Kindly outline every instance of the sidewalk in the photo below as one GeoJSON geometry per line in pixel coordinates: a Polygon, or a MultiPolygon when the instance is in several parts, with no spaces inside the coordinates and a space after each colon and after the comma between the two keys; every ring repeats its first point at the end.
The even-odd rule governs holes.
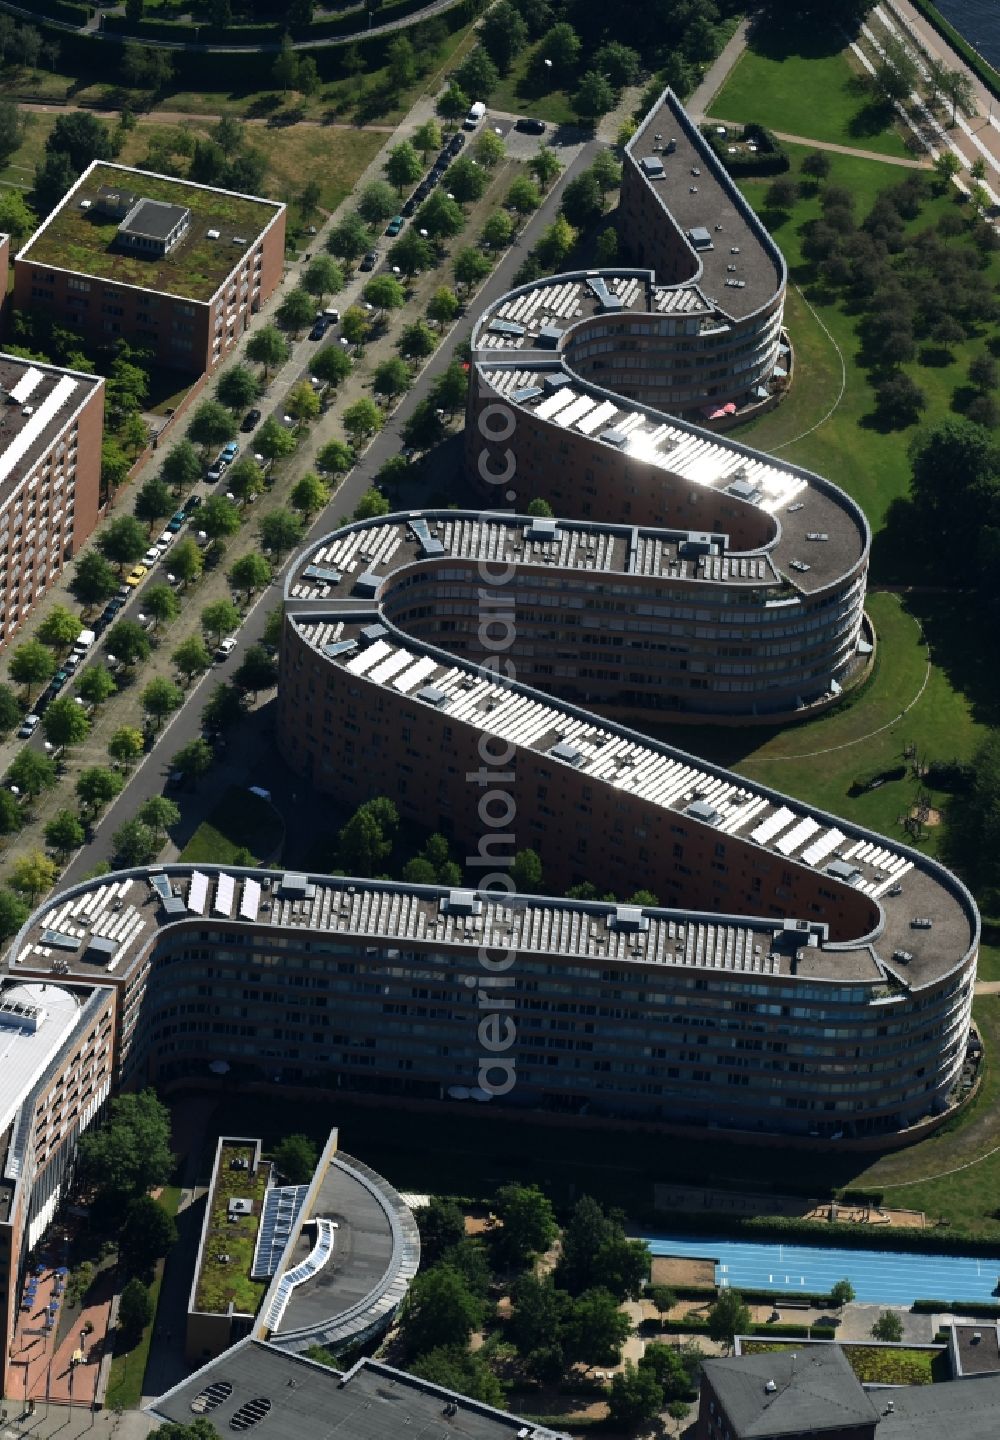
{"type": "Polygon", "coordinates": [[[686,108],[693,122],[698,125],[708,112],[714,99],[745,48],[751,21],[747,19],[741,21],[733,35],[707,71],[702,81],[686,102],[686,108]]]}

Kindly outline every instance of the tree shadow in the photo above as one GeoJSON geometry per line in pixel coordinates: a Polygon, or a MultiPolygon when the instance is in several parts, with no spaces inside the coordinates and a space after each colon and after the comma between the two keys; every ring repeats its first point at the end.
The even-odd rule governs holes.
{"type": "Polygon", "coordinates": [[[892,108],[878,102],[871,101],[863,106],[851,119],[847,128],[852,138],[867,139],[883,133],[891,123],[894,115],[892,108]]]}
{"type": "MultiPolygon", "coordinates": [[[[980,598],[970,591],[952,595],[910,594],[906,599],[906,607],[921,623],[935,664],[946,676],[952,688],[964,695],[970,703],[973,719],[983,725],[996,726],[1000,721],[1000,671],[996,665],[995,618],[985,611],[980,598]]],[[[928,582],[948,583],[953,577],[946,575],[927,575],[928,582]]]]}
{"type": "Polygon", "coordinates": [[[806,59],[828,58],[841,52],[845,46],[844,31],[840,21],[835,18],[827,20],[815,15],[805,19],[784,14],[784,5],[770,5],[753,21],[749,36],[749,49],[761,57],[780,62],[795,57],[806,59]]]}
{"type": "Polygon", "coordinates": [[[958,414],[964,414],[978,397],[980,393],[975,387],[966,384],[957,386],[953,392],[950,408],[958,414]]]}
{"type": "Polygon", "coordinates": [[[927,368],[944,368],[953,363],[953,353],[945,346],[932,344],[921,348],[918,355],[918,360],[921,365],[927,368]]]}
{"type": "Polygon", "coordinates": [[[255,97],[248,105],[245,113],[248,119],[256,119],[265,118],[271,115],[284,103],[282,97],[276,93],[267,93],[255,97]]]}

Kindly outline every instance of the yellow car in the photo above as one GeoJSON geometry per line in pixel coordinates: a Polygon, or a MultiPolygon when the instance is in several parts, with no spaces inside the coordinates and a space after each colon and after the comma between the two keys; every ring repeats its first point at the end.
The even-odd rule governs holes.
{"type": "Polygon", "coordinates": [[[144,565],[136,565],[132,571],[125,577],[125,584],[130,587],[134,587],[138,585],[147,573],[147,567],[144,565]]]}

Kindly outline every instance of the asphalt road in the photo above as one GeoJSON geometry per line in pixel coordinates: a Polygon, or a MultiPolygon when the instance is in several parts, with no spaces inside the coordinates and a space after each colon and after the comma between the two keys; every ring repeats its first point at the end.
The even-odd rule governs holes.
{"type": "MultiPolygon", "coordinates": [[[[112,859],[112,835],[150,797],[161,793],[175,753],[201,733],[201,711],[215,683],[229,679],[240,664],[245,648],[261,640],[267,614],[279,602],[287,573],[303,549],[336,528],[338,517],[351,513],[381,465],[402,449],[401,427],[451,361],[458,346],[470,337],[476,316],[511,287],[513,274],[542,231],[556,218],[563,185],[590,164],[603,145],[595,139],[573,149],[567,167],[535,215],[526,223],[517,242],[505,255],[425,367],[388,422],[338,488],[326,509],[318,515],[300,549],[286,561],[270,587],[257,597],[239,632],[239,646],[227,661],[213,666],[190,690],[183,706],[169,719],[152,751],[144,757],[123,790],[97,823],[92,840],[77,853],[64,872],[61,885],[79,882],[101,862],[112,859]]],[[[240,759],[245,784],[266,783],[272,742],[266,726],[259,723],[241,729],[240,759]]],[[[212,771],[201,783],[200,794],[209,797],[212,771]]],[[[141,608],[141,601],[131,601],[122,617],[141,608]]],[[[437,482],[449,477],[435,474],[437,482]]],[[[304,360],[309,352],[299,347],[304,360]]],[[[233,764],[226,758],[227,772],[233,764]]],[[[455,446],[445,447],[454,455],[455,446]]]]}

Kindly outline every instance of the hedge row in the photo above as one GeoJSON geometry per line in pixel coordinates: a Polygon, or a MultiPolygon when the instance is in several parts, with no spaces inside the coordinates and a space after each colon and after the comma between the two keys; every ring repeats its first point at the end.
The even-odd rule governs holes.
{"type": "Polygon", "coordinates": [[[85,4],[75,3],[71,0],[35,0],[32,4],[25,7],[40,16],[67,22],[81,27],[85,26],[92,13],[92,7],[85,4]]]}
{"type": "Polygon", "coordinates": [[[790,167],[789,157],[775,135],[760,125],[749,123],[742,127],[741,139],[755,141],[758,146],[757,153],[729,154],[730,136],[719,136],[714,125],[702,126],[703,133],[721,164],[734,176],[764,176],[786,172],[790,167]]]}
{"type": "MultiPolygon", "coordinates": [[[[749,1324],[744,1333],[757,1337],[765,1337],[795,1339],[822,1338],[833,1338],[835,1334],[833,1327],[786,1323],[762,1324],[749,1324]]],[[[710,1327],[707,1317],[695,1319],[684,1317],[669,1320],[665,1327],[667,1333],[691,1333],[708,1334],[710,1327]]]]}
{"type": "Polygon", "coordinates": [[[1000,73],[996,70],[977,52],[942,14],[930,0],[914,0],[915,6],[951,46],[959,56],[993,94],[1000,98],[1000,73]]]}
{"type": "Polygon", "coordinates": [[[747,1240],[789,1242],[810,1246],[834,1246],[853,1249],[874,1249],[905,1252],[914,1251],[951,1254],[995,1255],[998,1247],[997,1235],[974,1231],[963,1231],[953,1227],[946,1231],[911,1228],[878,1227],[847,1222],[818,1222],[792,1217],[744,1217],[733,1215],[680,1212],[671,1217],[671,1228],[676,1231],[695,1234],[737,1236],[747,1240]]]}
{"type": "Polygon", "coordinates": [[[972,1316],[993,1319],[1000,1319],[1000,1304],[985,1302],[972,1302],[961,1300],[930,1299],[922,1298],[914,1301],[910,1309],[915,1313],[952,1313],[967,1314],[972,1316]]]}
{"type": "MultiPolygon", "coordinates": [[[[365,34],[367,30],[368,11],[365,4],[356,4],[336,15],[319,19],[306,26],[287,26],[279,21],[221,27],[215,25],[163,20],[151,17],[134,21],[123,15],[105,15],[104,30],[136,38],[167,40],[179,45],[196,44],[249,46],[279,43],[287,28],[295,40],[318,40],[365,34]]],[[[429,0],[391,0],[375,13],[374,24],[381,25],[402,19],[427,7],[429,0]]],[[[68,0],[42,0],[46,4],[68,4],[68,0]]],[[[74,9],[85,9],[81,6],[70,6],[74,9]]]]}

